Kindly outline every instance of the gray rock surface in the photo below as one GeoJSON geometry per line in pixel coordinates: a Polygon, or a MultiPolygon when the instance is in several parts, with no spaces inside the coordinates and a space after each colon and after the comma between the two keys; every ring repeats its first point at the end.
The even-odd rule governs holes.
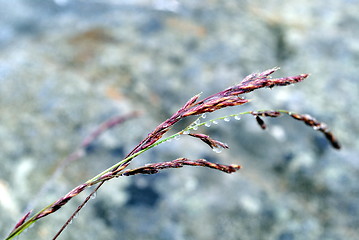
{"type": "MultiPolygon", "coordinates": [[[[229,175],[201,168],[186,168],[165,171],[156,175],[114,179],[103,186],[97,195],[64,232],[59,239],[244,239],[302,240],[315,239],[357,239],[359,226],[359,126],[358,121],[359,1],[280,1],[244,0],[210,1],[140,0],[134,1],[58,0],[10,1],[0,1],[0,237],[5,237],[27,209],[32,208],[36,211],[54,201],[70,190],[118,161],[159,123],[176,111],[187,99],[200,92],[205,96],[223,89],[239,81],[248,74],[277,66],[282,67],[275,77],[310,73],[308,80],[294,86],[261,90],[247,95],[252,101],[248,105],[208,116],[207,118],[254,109],[286,109],[310,114],[327,123],[342,142],[342,151],[334,151],[319,133],[289,118],[267,119],[268,131],[262,132],[251,117],[245,116],[239,121],[221,122],[217,125],[198,130],[227,143],[231,148],[218,155],[196,140],[183,137],[153,149],[134,162],[134,166],[152,162],[172,160],[178,157],[203,158],[216,162],[241,164],[244,168],[237,173],[229,175]],[[134,110],[141,111],[141,116],[107,132],[89,147],[84,157],[68,166],[55,178],[50,178],[61,163],[99,123],[113,116],[126,114],[134,110]],[[53,179],[45,190],[40,191],[49,180],[53,179]]],[[[33,228],[21,235],[19,239],[51,239],[86,195],[82,194],[58,212],[37,222],[33,228]]]]}

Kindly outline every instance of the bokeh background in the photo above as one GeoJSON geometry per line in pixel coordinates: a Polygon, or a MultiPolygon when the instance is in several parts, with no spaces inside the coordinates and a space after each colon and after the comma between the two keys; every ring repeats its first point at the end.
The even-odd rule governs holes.
{"type": "MultiPolygon", "coordinates": [[[[217,125],[198,130],[226,143],[231,147],[219,154],[198,141],[184,137],[153,149],[134,161],[132,165],[171,160],[179,157],[204,158],[215,162],[242,164],[243,170],[230,175],[207,169],[191,167],[164,171],[156,175],[118,178],[106,183],[59,239],[194,239],[198,240],[221,239],[325,240],[359,239],[359,126],[358,122],[359,70],[359,0],[300,1],[228,0],[185,1],[165,0],[52,0],[0,0],[0,238],[4,238],[27,209],[38,210],[54,201],[76,186],[117,162],[156,126],[183,105],[187,99],[200,92],[205,96],[219,91],[238,82],[248,74],[279,66],[276,77],[310,73],[310,77],[302,83],[292,86],[259,90],[246,96],[252,100],[250,104],[213,114],[207,118],[254,109],[286,109],[301,113],[308,113],[327,123],[342,143],[340,152],[331,148],[321,134],[287,117],[267,120],[268,130],[262,131],[251,116],[245,116],[239,121],[221,122],[217,125]],[[56,177],[52,177],[58,167],[100,123],[114,116],[127,114],[133,111],[142,112],[139,117],[109,130],[87,148],[85,156],[67,166],[56,177]]],[[[28,231],[19,239],[51,239],[84,198],[82,194],[56,213],[39,221],[28,231]]],[[[189,123],[184,121],[179,128],[189,123]]]]}

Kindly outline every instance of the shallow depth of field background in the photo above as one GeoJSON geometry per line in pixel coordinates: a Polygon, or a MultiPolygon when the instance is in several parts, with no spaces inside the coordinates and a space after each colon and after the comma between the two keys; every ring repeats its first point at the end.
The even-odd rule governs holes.
{"type": "MultiPolygon", "coordinates": [[[[359,235],[359,122],[358,98],[359,94],[359,0],[306,1],[218,0],[201,1],[149,0],[124,1],[108,0],[32,0],[0,1],[0,238],[4,238],[27,209],[34,208],[35,212],[59,198],[73,188],[117,162],[156,126],[171,115],[191,97],[201,92],[204,97],[239,82],[245,75],[278,66],[282,69],[273,75],[278,77],[309,73],[310,77],[297,85],[260,90],[245,96],[252,100],[249,104],[209,115],[205,119],[248,110],[267,109],[286,109],[301,113],[308,113],[327,123],[342,143],[342,151],[332,150],[321,134],[290,118],[266,119],[268,130],[262,131],[251,116],[243,116],[240,121],[233,120],[198,130],[228,144],[230,149],[217,154],[200,141],[184,137],[162,145],[144,154],[133,162],[133,166],[154,162],[173,160],[179,157],[202,158],[215,162],[241,164],[244,168],[232,176],[209,169],[190,167],[164,171],[156,175],[118,178],[106,183],[59,239],[154,239],[197,240],[222,239],[325,240],[356,239],[359,235]],[[138,110],[141,116],[107,132],[87,148],[85,156],[67,167],[58,177],[52,179],[45,191],[40,191],[64,159],[79,146],[83,138],[105,119],[138,110]]],[[[84,198],[82,194],[56,213],[39,221],[27,232],[21,235],[19,239],[51,239],[84,198]]],[[[179,123],[179,129],[186,126],[189,122],[179,123]]]]}

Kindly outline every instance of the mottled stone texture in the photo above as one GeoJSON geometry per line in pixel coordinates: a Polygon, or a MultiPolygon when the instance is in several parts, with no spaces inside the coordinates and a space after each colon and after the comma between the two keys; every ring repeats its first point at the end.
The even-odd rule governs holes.
{"type": "MultiPolygon", "coordinates": [[[[262,90],[248,94],[249,104],[235,108],[225,113],[264,109],[286,109],[310,114],[320,121],[325,121],[341,141],[342,151],[334,151],[319,133],[288,117],[266,119],[267,129],[262,131],[251,116],[243,116],[241,121],[221,122],[198,131],[228,144],[229,148],[218,155],[198,140],[185,136],[152,150],[133,162],[135,167],[148,162],[168,161],[181,157],[196,159],[203,158],[214,162],[239,164],[244,168],[231,175],[195,167],[165,170],[156,175],[119,178],[106,183],[59,239],[224,239],[276,239],[280,240],[355,239],[359,234],[359,140],[358,76],[359,56],[359,0],[337,1],[264,1],[260,0],[192,1],[157,0],[117,1],[18,0],[0,2],[0,238],[5,236],[29,208],[41,209],[75,187],[118,161],[125,155],[158,124],[170,116],[191,97],[200,92],[210,95],[236,83],[248,74],[278,66],[282,67],[275,77],[309,73],[309,78],[296,85],[262,90]],[[142,112],[141,117],[110,130],[86,149],[86,156],[70,165],[43,191],[39,192],[62,160],[81,144],[82,139],[101,122],[113,116],[128,113],[135,109],[142,112]]],[[[50,239],[85,196],[81,196],[52,216],[42,219],[19,239],[50,239]]]]}

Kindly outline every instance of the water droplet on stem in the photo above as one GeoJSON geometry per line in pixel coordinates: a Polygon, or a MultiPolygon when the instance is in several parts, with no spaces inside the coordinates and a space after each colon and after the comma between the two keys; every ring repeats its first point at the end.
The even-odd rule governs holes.
{"type": "Polygon", "coordinates": [[[320,126],[313,126],[314,131],[315,130],[319,130],[320,128],[320,126]]]}
{"type": "Polygon", "coordinates": [[[223,149],[221,148],[213,148],[212,150],[216,153],[221,153],[223,149]]]}
{"type": "Polygon", "coordinates": [[[91,196],[90,198],[93,199],[95,199],[97,194],[95,191],[91,196]]]}

